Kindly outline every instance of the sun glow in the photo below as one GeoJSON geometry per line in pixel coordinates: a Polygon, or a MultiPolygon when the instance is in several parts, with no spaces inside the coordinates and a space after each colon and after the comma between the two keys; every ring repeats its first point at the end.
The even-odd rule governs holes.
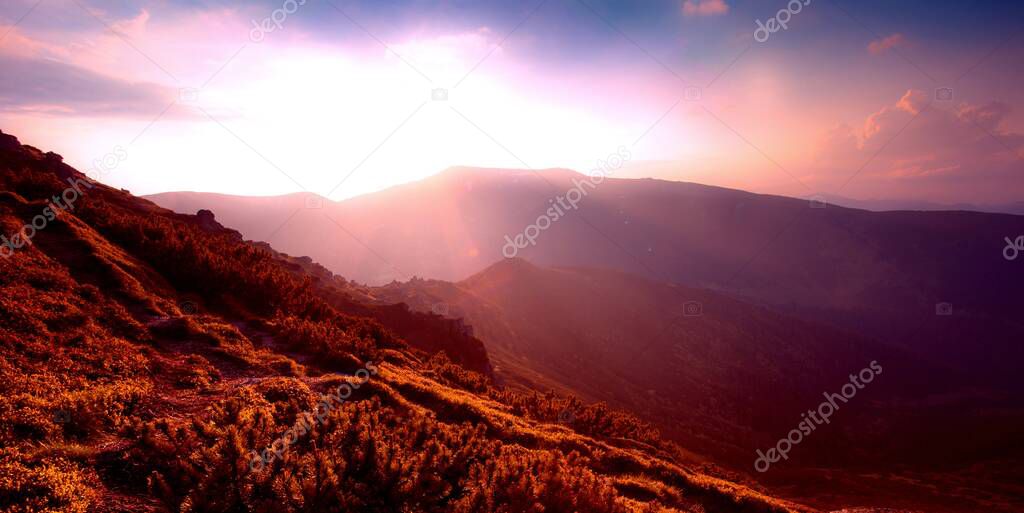
{"type": "MultiPolygon", "coordinates": [[[[210,85],[180,98],[168,118],[152,125],[133,147],[128,167],[132,172],[114,178],[138,193],[157,192],[151,189],[194,189],[193,183],[203,183],[204,190],[256,195],[271,195],[303,190],[342,199],[421,179],[454,165],[518,168],[572,167],[584,170],[625,142],[637,130],[587,110],[586,105],[557,103],[535,93],[527,76],[513,76],[500,48],[489,50],[480,35],[413,41],[374,53],[346,52],[333,48],[287,47],[259,47],[249,50],[210,85]],[[190,150],[169,155],[161,150],[169,144],[190,150]]],[[[121,126],[122,133],[138,128],[121,126]]]]}

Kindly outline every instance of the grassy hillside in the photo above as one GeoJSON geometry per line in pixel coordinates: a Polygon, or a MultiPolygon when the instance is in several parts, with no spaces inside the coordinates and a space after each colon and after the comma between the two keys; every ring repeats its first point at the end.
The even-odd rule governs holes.
{"type": "Polygon", "coordinates": [[[792,317],[711,291],[656,282],[623,272],[596,269],[540,267],[521,259],[509,259],[463,281],[415,280],[367,289],[385,303],[403,301],[422,311],[464,318],[487,347],[499,378],[516,387],[544,387],[629,410],[661,429],[662,435],[727,467],[748,473],[787,496],[829,509],[852,504],[902,506],[930,511],[972,511],[1010,497],[1004,486],[1019,480],[1024,468],[1012,463],[1022,455],[1015,447],[1016,433],[1024,428],[1024,411],[1014,405],[1014,396],[1003,391],[978,387],[970,380],[873,340],[792,317]],[[885,371],[836,414],[829,425],[821,425],[768,473],[755,472],[756,451],[771,447],[823,399],[822,393],[834,391],[873,361],[885,371]]]}
{"type": "MultiPolygon", "coordinates": [[[[360,315],[374,310],[338,287],[326,286],[294,261],[246,241],[203,216],[182,216],[99,184],[79,184],[83,191],[72,209],[61,210],[23,246],[0,260],[0,510],[13,512],[166,511],[212,512],[443,511],[506,512],[811,511],[744,485],[707,474],[685,463],[685,452],[661,439],[647,424],[601,405],[585,405],[546,394],[524,393],[496,386],[487,376],[451,362],[441,336],[446,325],[430,326],[431,316],[413,317],[437,340],[427,345],[398,335],[410,327],[387,325],[388,315],[360,315]]],[[[6,236],[18,232],[82,175],[61,163],[59,156],[19,145],[12,137],[0,134],[0,228],[6,236]]]]}
{"type": "MultiPolygon", "coordinates": [[[[976,381],[1019,393],[1023,390],[1017,377],[1024,333],[1019,313],[1024,307],[1024,277],[1018,263],[1004,259],[1005,238],[1024,233],[1024,216],[956,211],[934,212],[871,212],[829,205],[818,209],[809,201],[682,182],[608,178],[588,191],[575,210],[569,210],[516,255],[543,266],[615,269],[656,281],[714,290],[800,318],[828,324],[903,348],[930,363],[969,375],[976,381]],[[939,303],[951,303],[950,316],[935,316],[939,303]]],[[[189,214],[206,207],[249,238],[267,240],[280,249],[310,257],[350,278],[378,285],[417,276],[453,281],[463,280],[503,259],[507,236],[513,239],[543,216],[555,198],[565,196],[583,176],[566,170],[508,170],[453,168],[430,178],[339,202],[323,202],[322,208],[307,208],[302,195],[266,198],[170,193],[155,200],[189,214]],[[344,219],[344,232],[334,223],[344,219]]]]}

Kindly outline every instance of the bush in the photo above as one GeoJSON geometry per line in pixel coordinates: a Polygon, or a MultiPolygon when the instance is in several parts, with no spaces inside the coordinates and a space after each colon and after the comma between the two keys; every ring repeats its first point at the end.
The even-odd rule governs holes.
{"type": "Polygon", "coordinates": [[[0,450],[0,510],[9,513],[61,512],[74,513],[85,513],[90,505],[96,497],[96,490],[99,484],[95,475],[63,459],[51,459],[44,461],[29,461],[18,453],[11,450],[0,450]]]}

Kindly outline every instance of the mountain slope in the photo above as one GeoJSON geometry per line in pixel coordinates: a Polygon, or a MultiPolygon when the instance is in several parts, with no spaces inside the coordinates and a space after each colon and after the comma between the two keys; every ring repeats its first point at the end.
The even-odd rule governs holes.
{"type": "MultiPolygon", "coordinates": [[[[686,468],[679,449],[661,440],[640,421],[605,408],[586,406],[571,428],[555,423],[565,401],[496,387],[486,377],[414,348],[380,321],[346,311],[345,303],[358,304],[358,293],[340,298],[343,287],[325,286],[293,260],[248,242],[204,216],[181,216],[102,185],[85,182],[73,209],[63,209],[0,262],[0,510],[21,511],[466,511],[811,511],[804,507],[770,498],[751,488],[686,468]]],[[[85,177],[48,155],[0,133],[0,227],[7,236],[18,232],[48,206],[47,200],[85,177]]]]}
{"type": "Polygon", "coordinates": [[[500,378],[522,387],[546,387],[633,411],[688,448],[786,490],[790,495],[826,508],[849,504],[902,506],[932,511],[976,509],[990,492],[1024,474],[1019,466],[1004,468],[1004,463],[1024,456],[1013,448],[1017,432],[1024,428],[1024,411],[1005,393],[977,388],[965,376],[928,365],[902,351],[848,333],[795,319],[706,290],[657,283],[621,272],[578,268],[544,268],[512,258],[458,283],[418,279],[370,289],[384,303],[403,301],[418,310],[465,318],[488,347],[500,378]],[[885,371],[840,410],[829,425],[822,425],[767,474],[751,472],[758,451],[774,445],[829,393],[849,382],[849,376],[876,364],[885,371]],[[881,467],[901,478],[882,481],[869,475],[881,467]],[[956,484],[957,492],[932,489],[940,482],[956,484]],[[969,467],[977,479],[968,484],[959,477],[969,467]]]}
{"type": "Polygon", "coordinates": [[[1024,202],[1015,202],[999,204],[987,204],[981,205],[961,203],[955,204],[936,203],[924,201],[893,199],[867,199],[863,200],[834,195],[817,195],[815,199],[823,200],[828,203],[855,209],[877,211],[967,211],[1010,214],[1015,215],[1024,215],[1024,202]]]}
{"type": "MultiPolygon", "coordinates": [[[[190,212],[202,207],[225,212],[224,222],[241,230],[247,238],[266,239],[288,252],[309,255],[331,269],[361,281],[379,284],[417,276],[460,281],[502,259],[507,237],[514,238],[537,220],[556,199],[575,187],[588,191],[575,210],[569,210],[516,254],[542,265],[617,269],[657,280],[716,290],[804,318],[827,323],[902,347],[935,364],[952,367],[999,386],[1021,390],[1014,363],[1024,357],[1024,349],[1017,342],[1024,334],[1018,313],[1024,308],[1024,276],[1017,262],[1002,258],[1006,238],[1024,233],[1024,216],[967,212],[868,212],[829,205],[823,209],[808,201],[677,182],[607,178],[597,186],[576,186],[584,176],[564,170],[526,171],[455,168],[428,179],[338,203],[324,202],[322,208],[307,208],[299,195],[259,202],[260,222],[250,220],[253,200],[199,195],[183,199],[176,206],[190,212]],[[935,316],[941,303],[951,304],[950,316],[935,316]]],[[[176,193],[156,199],[167,203],[176,193]]]]}
{"type": "MultiPolygon", "coordinates": [[[[632,409],[651,419],[664,418],[664,429],[674,428],[692,444],[713,439],[719,444],[691,447],[741,461],[753,455],[755,432],[783,432],[801,410],[832,383],[878,359],[893,367],[911,367],[906,355],[849,335],[798,321],[708,291],[655,283],[620,272],[573,268],[540,268],[520,259],[507,260],[456,284],[424,281],[383,286],[379,295],[387,302],[403,301],[426,311],[439,304],[454,317],[465,317],[497,360],[501,377],[514,381],[528,377],[516,369],[530,369],[574,393],[632,409]],[[771,400],[761,392],[771,390],[771,400]]],[[[902,379],[880,393],[913,392],[913,383],[902,379]]]]}

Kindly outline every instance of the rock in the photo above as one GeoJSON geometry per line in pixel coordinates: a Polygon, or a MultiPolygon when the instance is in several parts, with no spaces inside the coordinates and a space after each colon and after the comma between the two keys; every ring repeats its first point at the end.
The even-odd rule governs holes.
{"type": "Polygon", "coordinates": [[[205,209],[201,209],[196,214],[197,219],[201,227],[206,230],[222,230],[224,227],[215,219],[215,215],[212,211],[205,209]]]}
{"type": "Polygon", "coordinates": [[[0,150],[16,150],[21,148],[21,145],[18,139],[12,135],[6,134],[0,131],[0,150]]]}

